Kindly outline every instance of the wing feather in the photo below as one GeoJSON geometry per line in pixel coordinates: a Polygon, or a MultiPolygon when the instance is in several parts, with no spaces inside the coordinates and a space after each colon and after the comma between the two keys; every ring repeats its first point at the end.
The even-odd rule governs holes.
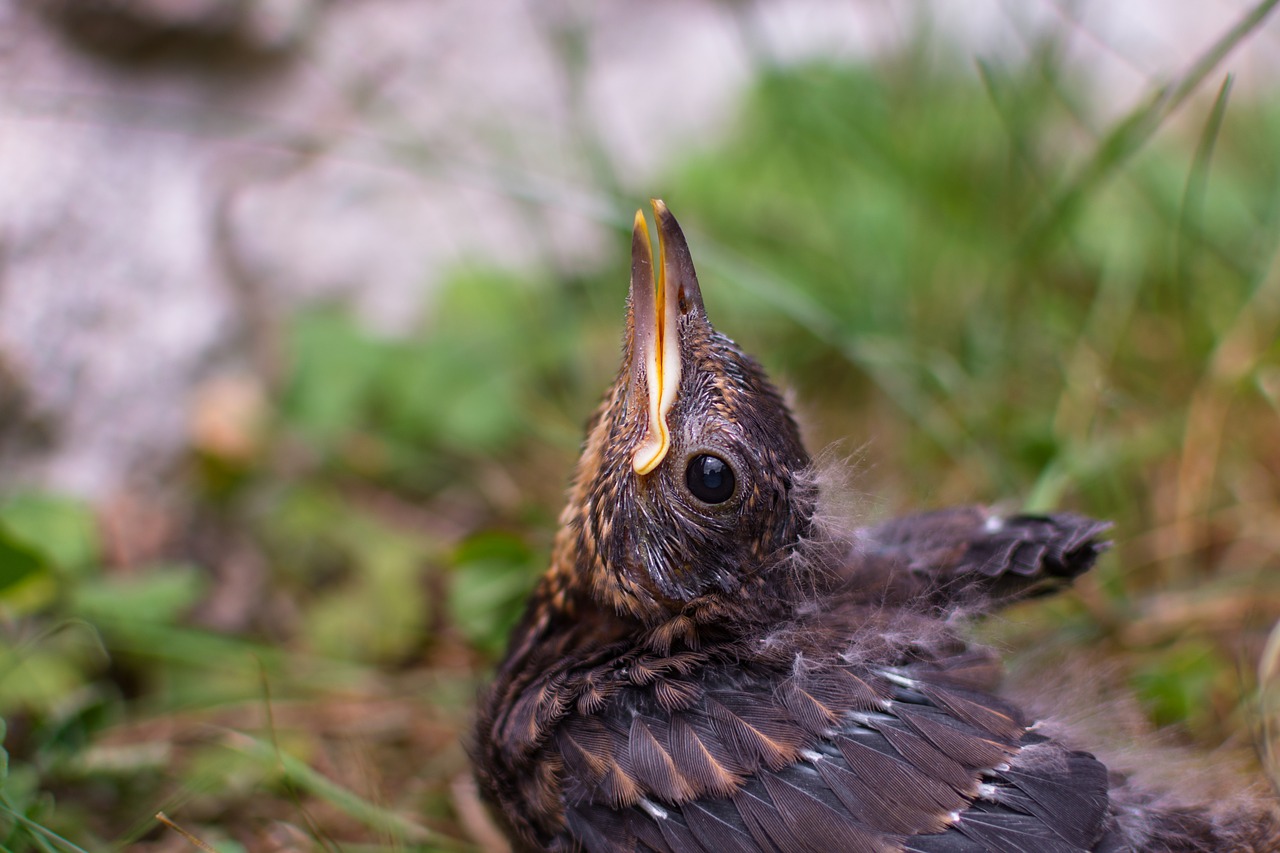
{"type": "Polygon", "coordinates": [[[700,795],[716,797],[728,797],[739,788],[744,778],[745,770],[729,753],[711,731],[696,725],[685,715],[678,715],[672,719],[670,730],[670,754],[677,768],[690,788],[700,795]]]}
{"type": "Polygon", "coordinates": [[[959,832],[980,843],[992,853],[1086,853],[1086,849],[1068,843],[1038,818],[1005,811],[989,812],[976,808],[966,812],[957,823],[956,828],[959,832]]]}
{"type": "MultiPolygon", "coordinates": [[[[844,790],[858,792],[863,821],[878,827],[893,824],[908,833],[938,831],[947,824],[949,814],[963,808],[967,802],[958,792],[908,764],[849,736],[840,736],[835,743],[858,782],[855,789],[852,782],[846,780],[844,790]]],[[[840,797],[841,790],[833,788],[840,797]]],[[[854,806],[846,803],[852,812],[854,806]]]]}
{"type": "Polygon", "coordinates": [[[894,748],[903,759],[916,768],[949,786],[963,796],[971,797],[975,794],[978,780],[977,774],[968,770],[959,762],[946,755],[935,746],[917,734],[893,725],[884,724],[876,727],[879,732],[894,748]]]}
{"type": "Polygon", "coordinates": [[[699,799],[683,805],[684,817],[690,830],[707,850],[717,853],[757,853],[761,849],[748,830],[742,826],[740,817],[730,801],[719,799],[699,799]]]}
{"type": "Polygon", "coordinates": [[[1009,742],[1016,742],[1026,729],[1026,723],[1020,711],[1011,704],[990,694],[982,694],[957,687],[921,682],[918,689],[934,704],[948,711],[955,717],[979,729],[991,733],[997,739],[1009,742]]]}
{"type": "Polygon", "coordinates": [[[631,770],[637,780],[650,792],[658,798],[667,802],[681,802],[695,796],[695,791],[678,770],[674,761],[664,746],[668,739],[668,724],[656,719],[637,716],[631,722],[628,743],[628,752],[631,770]]]}
{"type": "Polygon", "coordinates": [[[895,846],[886,838],[818,799],[808,790],[794,781],[795,773],[765,774],[762,778],[763,784],[782,818],[794,836],[801,839],[807,849],[820,853],[840,850],[852,853],[887,853],[895,846]]]}
{"type": "Polygon", "coordinates": [[[1068,842],[1079,847],[1092,847],[1102,834],[1108,799],[1108,780],[1106,768],[1089,753],[1073,752],[1065,755],[1065,765],[1051,776],[1044,772],[1025,771],[1017,764],[998,774],[997,779],[1006,780],[1028,796],[1026,808],[1068,842]]]}
{"type": "Polygon", "coordinates": [[[963,766],[970,768],[993,767],[1003,762],[1016,751],[1016,747],[982,736],[971,728],[955,722],[931,709],[921,708],[900,708],[896,715],[942,753],[963,766]]]}
{"type": "Polygon", "coordinates": [[[748,772],[754,772],[762,765],[775,772],[798,760],[800,751],[809,740],[803,728],[789,716],[785,710],[758,696],[729,693],[720,693],[706,699],[706,708],[717,736],[728,748],[733,760],[748,772]]]}

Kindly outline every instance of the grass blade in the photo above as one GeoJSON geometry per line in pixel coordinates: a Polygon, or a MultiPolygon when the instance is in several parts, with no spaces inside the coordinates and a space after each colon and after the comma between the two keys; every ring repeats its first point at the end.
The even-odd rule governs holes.
{"type": "Polygon", "coordinates": [[[1240,19],[1235,25],[1204,52],[1174,83],[1160,86],[1145,103],[1133,110],[1113,127],[1073,179],[1057,194],[1044,214],[1034,219],[1020,246],[1020,255],[1034,254],[1044,248],[1072,216],[1089,193],[1112,177],[1155,133],[1167,118],[1178,109],[1216,67],[1266,19],[1280,0],[1263,0],[1240,19]]]}

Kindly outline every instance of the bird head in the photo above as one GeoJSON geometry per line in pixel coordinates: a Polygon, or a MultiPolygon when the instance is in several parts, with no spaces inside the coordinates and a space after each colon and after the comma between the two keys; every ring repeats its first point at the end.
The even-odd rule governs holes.
{"type": "Polygon", "coordinates": [[[787,553],[808,534],[815,493],[807,474],[809,460],[790,412],[757,363],[710,325],[689,250],[680,226],[661,200],[653,203],[659,242],[656,265],[643,212],[637,212],[633,234],[631,281],[621,370],[591,424],[563,523],[556,561],[580,583],[585,580],[596,600],[651,624],[703,607],[720,612],[767,612],[787,599],[787,553]]]}

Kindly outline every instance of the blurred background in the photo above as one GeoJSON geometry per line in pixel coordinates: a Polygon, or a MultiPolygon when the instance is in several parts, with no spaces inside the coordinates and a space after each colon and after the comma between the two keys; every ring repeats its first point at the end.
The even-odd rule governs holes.
{"type": "Polygon", "coordinates": [[[218,850],[499,850],[468,784],[463,735],[472,703],[545,560],[585,420],[615,371],[626,295],[631,214],[651,196],[663,196],[686,227],[713,321],[793,390],[811,448],[851,462],[852,522],[953,503],[1068,509],[1115,520],[1115,549],[1069,594],[1014,609],[978,629],[1011,654],[1011,692],[1094,730],[1103,753],[1168,778],[1168,766],[1132,758],[1132,743],[1159,740],[1203,787],[1255,782],[1276,705],[1257,689],[1280,652],[1265,645],[1280,608],[1280,33],[1269,2],[878,2],[783,0],[624,3],[427,0],[0,0],[0,830],[5,851],[196,850],[157,811],[218,850]]]}

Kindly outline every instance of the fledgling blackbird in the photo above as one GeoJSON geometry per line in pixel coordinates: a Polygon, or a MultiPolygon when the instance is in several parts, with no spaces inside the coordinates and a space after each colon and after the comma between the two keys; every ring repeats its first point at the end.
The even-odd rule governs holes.
{"type": "Polygon", "coordinates": [[[636,214],[627,327],[621,371],[591,423],[551,559],[481,707],[472,747],[479,786],[517,848],[565,851],[917,851],[921,853],[1280,850],[1280,828],[1264,813],[1224,816],[1205,808],[1165,808],[1110,773],[1094,756],[1048,736],[1018,708],[993,693],[998,667],[991,652],[968,643],[950,617],[987,611],[1013,599],[1064,584],[1093,565],[1105,524],[1070,514],[1002,517],[977,506],[916,515],[850,533],[823,522],[815,473],[790,413],[757,364],[709,324],[685,237],[664,204],[654,201],[660,265],[655,279],[646,219],[636,214]]]}

